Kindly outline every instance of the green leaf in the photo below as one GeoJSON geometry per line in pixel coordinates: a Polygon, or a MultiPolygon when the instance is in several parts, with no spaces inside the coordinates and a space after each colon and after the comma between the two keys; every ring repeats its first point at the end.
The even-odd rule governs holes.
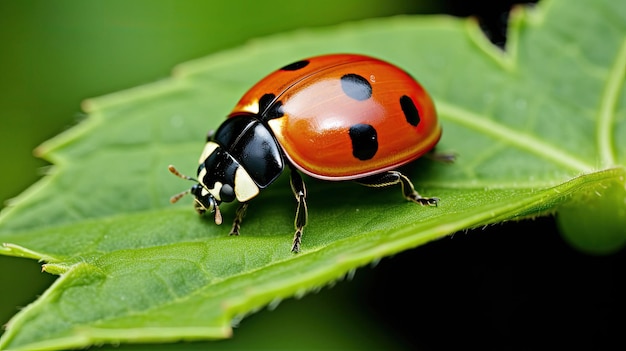
{"type": "MultiPolygon", "coordinates": [[[[231,322],[265,305],[305,293],[341,278],[359,267],[461,230],[497,222],[557,213],[568,238],[579,238],[577,245],[596,253],[616,250],[624,244],[626,184],[626,94],[624,90],[626,59],[626,7],[615,1],[544,1],[534,10],[518,8],[513,14],[506,53],[490,45],[474,22],[445,17],[401,17],[367,21],[329,28],[303,31],[257,40],[246,46],[178,66],[171,79],[85,102],[89,116],[84,122],[41,146],[37,153],[55,164],[46,177],[15,200],[0,216],[1,253],[44,260],[44,270],[61,276],[48,291],[10,320],[0,342],[0,349],[64,349],[102,343],[167,341],[223,338],[231,336],[231,322]],[[405,68],[429,89],[436,101],[445,132],[438,149],[460,154],[452,166],[421,159],[406,170],[422,195],[442,198],[439,207],[421,207],[401,200],[399,188],[369,189],[350,183],[332,183],[306,178],[309,194],[309,218],[300,255],[290,253],[295,205],[287,180],[283,177],[251,203],[239,237],[228,237],[229,225],[216,226],[209,220],[199,219],[189,204],[168,204],[169,196],[190,186],[167,173],[168,163],[192,174],[207,131],[217,127],[238,99],[252,84],[274,69],[301,58],[324,53],[349,51],[377,56],[405,68]],[[598,232],[608,232],[600,244],[584,244],[598,232]],[[597,212],[610,213],[599,221],[589,222],[597,212]],[[585,228],[577,223],[593,223],[585,228]]],[[[226,223],[232,220],[236,204],[222,207],[226,223]]]]}

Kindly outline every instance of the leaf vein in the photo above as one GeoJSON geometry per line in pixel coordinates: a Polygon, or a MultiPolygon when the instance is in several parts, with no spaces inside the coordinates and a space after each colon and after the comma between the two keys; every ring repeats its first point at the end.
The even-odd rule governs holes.
{"type": "Polygon", "coordinates": [[[456,106],[438,100],[437,107],[443,119],[465,126],[505,142],[520,149],[544,158],[569,169],[576,171],[591,172],[594,167],[588,163],[552,145],[533,136],[518,130],[514,130],[494,121],[456,106]]]}
{"type": "Polygon", "coordinates": [[[605,88],[602,94],[599,111],[598,122],[597,137],[598,149],[600,153],[600,160],[602,168],[607,168],[616,164],[615,150],[613,148],[613,136],[611,132],[614,125],[615,111],[616,110],[619,93],[623,87],[624,81],[626,78],[626,38],[620,47],[615,62],[608,73],[605,88]]]}

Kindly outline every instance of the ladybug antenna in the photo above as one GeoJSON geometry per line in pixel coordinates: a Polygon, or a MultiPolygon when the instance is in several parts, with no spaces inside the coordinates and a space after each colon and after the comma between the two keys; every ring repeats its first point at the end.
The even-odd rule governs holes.
{"type": "Polygon", "coordinates": [[[190,190],[187,190],[172,196],[170,199],[170,203],[174,204],[175,203],[179,200],[186,195],[190,193],[190,190]]]}
{"type": "Polygon", "coordinates": [[[173,165],[169,165],[168,168],[169,171],[176,176],[183,179],[198,182],[196,179],[189,176],[183,174],[178,171],[173,165]]]}
{"type": "MultiPolygon", "coordinates": [[[[173,165],[168,165],[168,169],[171,173],[180,178],[191,181],[198,182],[195,178],[190,177],[179,172],[173,165]]],[[[170,200],[171,203],[175,203],[183,197],[191,192],[191,190],[186,190],[171,197],[170,200]]]]}

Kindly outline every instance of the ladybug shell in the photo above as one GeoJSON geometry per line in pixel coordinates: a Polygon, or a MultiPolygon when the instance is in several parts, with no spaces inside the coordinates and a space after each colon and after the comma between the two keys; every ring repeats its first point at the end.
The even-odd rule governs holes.
{"type": "Polygon", "coordinates": [[[418,158],[433,148],[441,137],[441,130],[432,100],[424,88],[402,69],[381,60],[359,55],[337,54],[316,57],[292,63],[267,76],[246,92],[228,117],[246,114],[254,114],[268,125],[282,148],[288,160],[300,170],[313,177],[328,180],[343,180],[359,178],[393,169],[418,158]]]}

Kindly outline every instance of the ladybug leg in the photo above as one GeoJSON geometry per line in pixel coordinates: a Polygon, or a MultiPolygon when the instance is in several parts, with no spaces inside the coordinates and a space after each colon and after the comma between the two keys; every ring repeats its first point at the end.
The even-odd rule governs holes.
{"type": "Polygon", "coordinates": [[[290,182],[292,190],[297,202],[297,208],[294,222],[295,232],[291,251],[295,253],[300,251],[301,240],[304,226],[307,224],[308,214],[306,199],[306,187],[299,173],[295,170],[291,168],[290,178],[290,182]]]}
{"type": "Polygon", "coordinates": [[[437,206],[439,198],[434,197],[430,198],[422,197],[415,189],[409,178],[398,171],[389,171],[377,175],[371,176],[357,180],[357,182],[363,185],[371,187],[384,187],[399,184],[401,185],[403,194],[406,199],[417,203],[421,205],[437,206]]]}
{"type": "Polygon", "coordinates": [[[239,206],[236,211],[231,231],[230,231],[229,235],[239,235],[239,231],[248,206],[248,202],[244,202],[239,205],[239,206]]]}

